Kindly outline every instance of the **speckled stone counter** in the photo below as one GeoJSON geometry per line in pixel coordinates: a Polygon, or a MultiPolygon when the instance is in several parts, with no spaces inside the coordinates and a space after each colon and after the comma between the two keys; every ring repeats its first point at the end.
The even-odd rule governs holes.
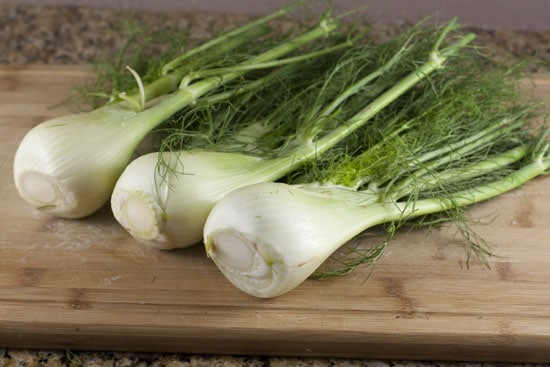
{"type": "MultiPolygon", "coordinates": [[[[118,11],[69,7],[0,5],[0,64],[71,64],[88,63],[96,59],[99,53],[103,55],[114,54],[123,44],[128,34],[116,27],[121,15],[118,11]]],[[[408,361],[387,361],[352,359],[304,358],[249,356],[211,356],[176,354],[57,350],[25,350],[3,349],[0,344],[0,367],[24,366],[28,367],[87,366],[175,366],[268,366],[272,367],[287,366],[367,366],[371,367],[408,366],[473,366],[498,366],[494,363],[424,362],[408,361]]],[[[529,66],[533,71],[550,66],[550,32],[540,32],[472,29],[479,35],[478,43],[496,50],[497,55],[504,57],[526,58],[532,61],[529,66]]],[[[190,40],[198,42],[220,31],[243,23],[251,18],[243,16],[187,13],[164,15],[148,13],[134,13],[132,17],[152,27],[172,27],[188,33],[190,40]]],[[[395,34],[404,24],[376,24],[373,31],[381,38],[395,34]]]]}
{"type": "MultiPolygon", "coordinates": [[[[69,7],[0,5],[0,63],[9,64],[50,63],[85,63],[94,60],[99,53],[106,54],[118,51],[127,38],[127,30],[119,28],[121,13],[113,10],[69,7]]],[[[158,13],[137,12],[129,16],[127,11],[123,16],[134,19],[155,29],[167,28],[178,29],[187,33],[190,40],[199,42],[225,29],[230,29],[251,19],[247,16],[225,15],[202,13],[156,14],[158,13]]],[[[498,55],[527,58],[550,64],[550,32],[478,29],[470,29],[478,34],[477,43],[496,50],[498,55]]],[[[391,36],[400,30],[405,24],[397,22],[390,24],[374,24],[372,32],[379,38],[391,36]]]]}
{"type": "Polygon", "coordinates": [[[355,359],[274,357],[249,356],[229,356],[170,354],[118,352],[91,352],[35,350],[6,350],[0,349],[0,367],[7,367],[159,367],[547,367],[549,364],[515,364],[470,362],[464,363],[458,362],[373,360],[355,359]]]}

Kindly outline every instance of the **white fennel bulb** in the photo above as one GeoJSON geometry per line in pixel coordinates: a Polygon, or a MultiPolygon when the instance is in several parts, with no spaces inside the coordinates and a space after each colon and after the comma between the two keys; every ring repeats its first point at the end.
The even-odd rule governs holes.
{"type": "Polygon", "coordinates": [[[130,163],[121,175],[114,188],[111,199],[111,207],[116,220],[136,239],[153,247],[163,249],[184,248],[201,242],[204,223],[213,205],[230,191],[253,182],[260,182],[272,178],[273,172],[271,168],[279,162],[278,160],[264,161],[260,158],[238,153],[199,151],[190,151],[151,153],[139,157],[130,163]],[[164,154],[163,163],[159,165],[159,154],[164,154]]]}
{"type": "MultiPolygon", "coordinates": [[[[293,186],[281,183],[262,183],[244,187],[229,194],[216,204],[209,215],[204,228],[204,237],[207,254],[231,283],[241,290],[251,295],[262,298],[275,297],[285,293],[299,285],[307,278],[337,249],[365,229],[365,216],[371,214],[374,221],[377,213],[369,213],[367,208],[362,205],[371,199],[371,195],[350,190],[293,186]]],[[[382,207],[378,207],[380,214],[384,215],[382,207]]]]}
{"type": "Polygon", "coordinates": [[[23,199],[38,209],[61,217],[76,218],[91,214],[107,202],[117,178],[129,161],[137,145],[150,129],[147,114],[140,114],[117,105],[110,105],[90,112],[59,117],[40,124],[30,130],[21,142],[15,155],[13,169],[16,188],[23,199]]]}

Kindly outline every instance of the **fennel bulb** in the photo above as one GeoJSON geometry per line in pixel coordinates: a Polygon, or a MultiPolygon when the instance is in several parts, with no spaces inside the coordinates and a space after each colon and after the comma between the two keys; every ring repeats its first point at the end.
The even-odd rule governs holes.
{"type": "MultiPolygon", "coordinates": [[[[369,216],[368,209],[350,200],[345,190],[339,193],[330,187],[320,191],[315,188],[292,186],[282,183],[260,183],[241,188],[230,193],[216,204],[208,217],[204,227],[205,246],[207,254],[214,262],[230,282],[243,291],[254,296],[264,298],[278,296],[289,291],[299,285],[307,278],[339,247],[364,229],[364,223],[369,216]]],[[[368,198],[368,195],[358,196],[359,202],[368,198]]]]}
{"type": "Polygon", "coordinates": [[[31,130],[21,142],[15,156],[13,170],[16,188],[23,199],[40,210],[66,218],[76,218],[88,215],[99,209],[109,197],[113,186],[130,159],[136,147],[151,128],[148,117],[114,104],[102,107],[91,112],[60,117],[41,124],[31,130]]]}
{"type": "Polygon", "coordinates": [[[150,153],[133,160],[124,171],[117,182],[111,198],[111,207],[116,220],[133,236],[143,242],[162,249],[170,249],[189,246],[201,242],[204,223],[213,205],[223,197],[226,193],[251,182],[269,180],[273,178],[273,169],[277,162],[273,161],[264,162],[260,158],[238,153],[199,151],[182,151],[177,153],[165,152],[161,153],[167,166],[159,166],[159,153],[150,153]]]}
{"type": "Polygon", "coordinates": [[[218,80],[195,85],[197,89],[189,90],[180,90],[152,101],[146,109],[138,112],[122,103],[110,104],[88,112],[59,117],[42,123],[30,130],[22,140],[14,156],[13,173],[16,187],[21,197],[39,210],[58,216],[68,218],[79,218],[92,214],[108,201],[117,179],[126,166],[139,143],[152,129],[178,111],[181,107],[191,103],[203,92],[218,85],[218,80]]]}

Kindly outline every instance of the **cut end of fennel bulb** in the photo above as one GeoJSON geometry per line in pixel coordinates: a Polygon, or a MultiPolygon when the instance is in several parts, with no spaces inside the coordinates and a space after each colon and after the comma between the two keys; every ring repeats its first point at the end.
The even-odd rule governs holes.
{"type": "Polygon", "coordinates": [[[274,262],[268,254],[262,253],[261,248],[256,242],[251,240],[244,234],[228,228],[217,230],[210,234],[205,243],[206,253],[214,262],[231,283],[241,290],[249,294],[262,298],[272,297],[272,286],[277,283],[275,278],[285,271],[281,262],[274,262]]]}
{"type": "Polygon", "coordinates": [[[58,201],[59,193],[58,187],[52,178],[44,175],[38,172],[31,172],[33,171],[24,173],[20,178],[19,185],[21,193],[25,199],[39,206],[44,206],[54,205],[58,201]]]}
{"type": "Polygon", "coordinates": [[[364,197],[352,199],[349,195],[349,191],[294,186],[272,182],[249,185],[233,191],[225,196],[214,206],[205,224],[204,231],[205,248],[208,255],[229,281],[239,289],[255,297],[266,298],[279,296],[295,288],[303,282],[341,245],[362,231],[363,215],[368,215],[362,205],[352,204],[359,200],[363,203],[364,197]]]}
{"type": "Polygon", "coordinates": [[[149,244],[154,244],[154,247],[161,248],[170,248],[168,239],[165,232],[167,232],[162,230],[165,216],[162,209],[155,200],[148,195],[138,191],[117,190],[113,195],[111,202],[113,213],[116,219],[133,237],[142,242],[149,244]],[[162,246],[166,243],[166,247],[162,246]]]}
{"type": "Polygon", "coordinates": [[[64,188],[62,184],[58,182],[55,178],[42,172],[32,171],[26,171],[16,176],[15,183],[21,197],[36,208],[41,211],[67,218],[76,218],[82,216],[81,212],[75,210],[78,206],[73,194],[64,188]]]}

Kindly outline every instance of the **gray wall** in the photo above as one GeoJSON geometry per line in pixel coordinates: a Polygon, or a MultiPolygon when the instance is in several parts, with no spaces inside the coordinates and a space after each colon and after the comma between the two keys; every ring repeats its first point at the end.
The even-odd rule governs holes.
{"type": "MultiPolygon", "coordinates": [[[[392,21],[401,20],[415,21],[425,16],[438,13],[441,21],[446,20],[453,16],[458,16],[461,24],[478,26],[486,28],[513,29],[550,30],[550,0],[333,0],[334,5],[344,10],[367,5],[370,13],[379,19],[392,21]]],[[[265,13],[291,1],[287,0],[273,0],[267,1],[255,0],[130,0],[0,0],[0,3],[76,4],[85,6],[100,7],[110,7],[153,10],[158,11],[191,11],[195,10],[204,11],[238,13],[258,15],[265,13]]]]}

